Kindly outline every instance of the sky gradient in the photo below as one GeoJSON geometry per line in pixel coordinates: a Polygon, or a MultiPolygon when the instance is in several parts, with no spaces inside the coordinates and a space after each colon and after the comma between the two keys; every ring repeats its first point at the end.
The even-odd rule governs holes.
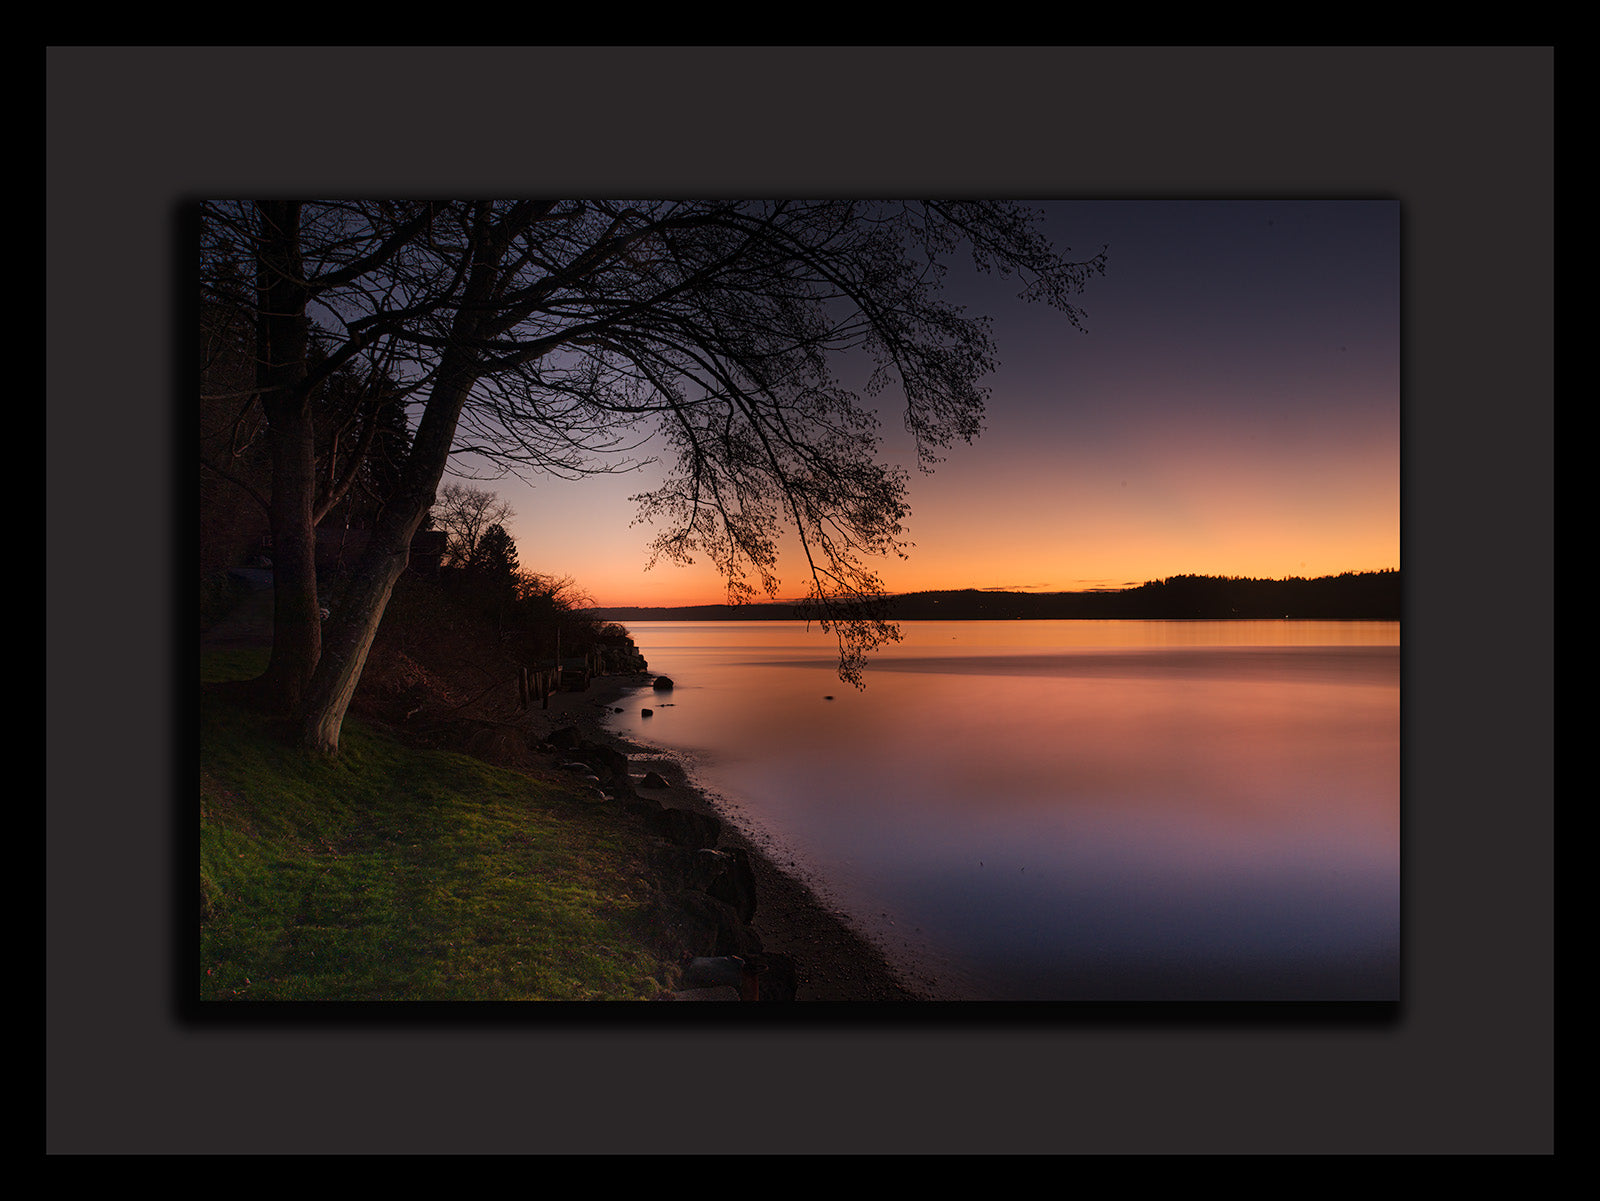
{"type": "MultiPolygon", "coordinates": [[[[1050,592],[1125,586],[1184,573],[1277,578],[1396,568],[1400,565],[1401,211],[1395,200],[1227,200],[1051,201],[1040,204],[1058,253],[1080,260],[1108,247],[1108,267],[1079,297],[1086,333],[1053,310],[1017,301],[1014,282],[951,270],[950,298],[993,318],[1001,368],[985,381],[991,390],[984,433],[973,445],[955,445],[933,474],[910,473],[909,559],[882,561],[879,572],[889,593],[968,587],[1050,592]]],[[[727,599],[710,564],[645,566],[653,528],[635,522],[631,496],[656,485],[660,467],[575,481],[502,479],[476,484],[499,493],[517,513],[509,524],[524,569],[569,577],[599,606],[701,604],[727,599]]],[[[885,458],[912,467],[915,457],[896,410],[882,411],[885,458]]],[[[804,592],[803,562],[789,539],[779,560],[783,599],[804,592]]]]}

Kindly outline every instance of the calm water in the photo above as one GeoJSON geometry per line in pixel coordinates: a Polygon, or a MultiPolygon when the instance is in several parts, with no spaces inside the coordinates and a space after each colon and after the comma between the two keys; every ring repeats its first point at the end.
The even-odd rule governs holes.
{"type": "Polygon", "coordinates": [[[672,693],[634,696],[612,722],[618,733],[677,755],[738,825],[880,945],[922,987],[947,998],[1035,1000],[1397,1000],[1400,909],[1399,786],[1399,627],[1397,622],[903,622],[904,641],[875,655],[862,693],[837,679],[832,640],[800,623],[651,623],[629,627],[653,671],[673,677],[672,693]]]}

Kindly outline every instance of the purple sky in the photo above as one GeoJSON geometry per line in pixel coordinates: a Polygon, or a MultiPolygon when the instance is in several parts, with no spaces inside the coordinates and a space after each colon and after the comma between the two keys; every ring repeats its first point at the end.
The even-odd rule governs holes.
{"type": "MultiPolygon", "coordinates": [[[[1184,573],[1281,577],[1400,567],[1400,205],[1395,200],[1054,200],[1042,205],[1058,252],[1079,260],[1109,247],[1108,269],[1078,298],[1087,332],[1079,333],[1052,309],[1016,301],[1014,281],[952,270],[951,297],[994,317],[1001,367],[992,378],[986,432],[973,446],[956,446],[933,475],[911,475],[910,560],[884,563],[881,574],[890,592],[963,587],[1063,590],[1122,585],[1184,573]]],[[[655,484],[659,468],[637,473],[526,485],[512,477],[482,484],[509,500],[517,515],[510,524],[525,569],[571,576],[600,605],[705,603],[725,599],[709,565],[644,567],[651,528],[631,525],[636,512],[627,498],[655,484]]],[[[894,412],[884,412],[885,455],[910,466],[912,450],[894,412]]],[[[803,590],[793,551],[779,562],[786,596],[803,590]]]]}

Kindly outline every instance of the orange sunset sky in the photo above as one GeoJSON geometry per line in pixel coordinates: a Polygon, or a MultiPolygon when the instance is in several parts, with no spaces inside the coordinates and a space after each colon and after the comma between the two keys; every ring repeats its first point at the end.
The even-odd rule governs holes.
{"type": "MultiPolygon", "coordinates": [[[[1040,204],[1058,252],[1084,259],[1108,247],[1108,267],[1078,299],[1087,332],[1078,333],[1054,310],[1020,303],[1005,280],[950,273],[951,296],[993,319],[1001,366],[993,376],[985,432],[973,445],[955,445],[932,475],[910,473],[909,559],[882,561],[879,573],[888,592],[970,587],[1054,592],[1124,586],[1183,573],[1281,578],[1400,567],[1401,209],[1395,200],[1050,201],[1040,204]]],[[[656,485],[662,468],[575,480],[482,479],[476,486],[497,492],[517,513],[509,523],[524,569],[569,577],[599,606],[701,604],[727,599],[710,565],[645,567],[652,527],[636,524],[631,496],[656,485]]],[[[891,399],[883,398],[884,457],[909,467],[915,461],[891,399]]],[[[780,560],[784,598],[804,592],[804,565],[791,540],[780,560]]],[[[486,474],[471,462],[459,462],[464,473],[486,474]]]]}

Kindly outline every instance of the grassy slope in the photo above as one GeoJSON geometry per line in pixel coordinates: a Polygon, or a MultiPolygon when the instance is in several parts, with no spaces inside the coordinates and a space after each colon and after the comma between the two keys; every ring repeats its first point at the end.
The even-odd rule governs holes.
{"type": "MultiPolygon", "coordinates": [[[[200,772],[202,921],[199,988],[203,1000],[652,1000],[673,983],[673,969],[652,939],[645,836],[614,808],[524,774],[451,752],[410,749],[375,727],[349,719],[337,758],[309,757],[275,736],[261,718],[210,689],[203,698],[200,772]]],[[[204,655],[202,673],[207,681],[249,677],[264,667],[264,651],[204,655]]]]}

